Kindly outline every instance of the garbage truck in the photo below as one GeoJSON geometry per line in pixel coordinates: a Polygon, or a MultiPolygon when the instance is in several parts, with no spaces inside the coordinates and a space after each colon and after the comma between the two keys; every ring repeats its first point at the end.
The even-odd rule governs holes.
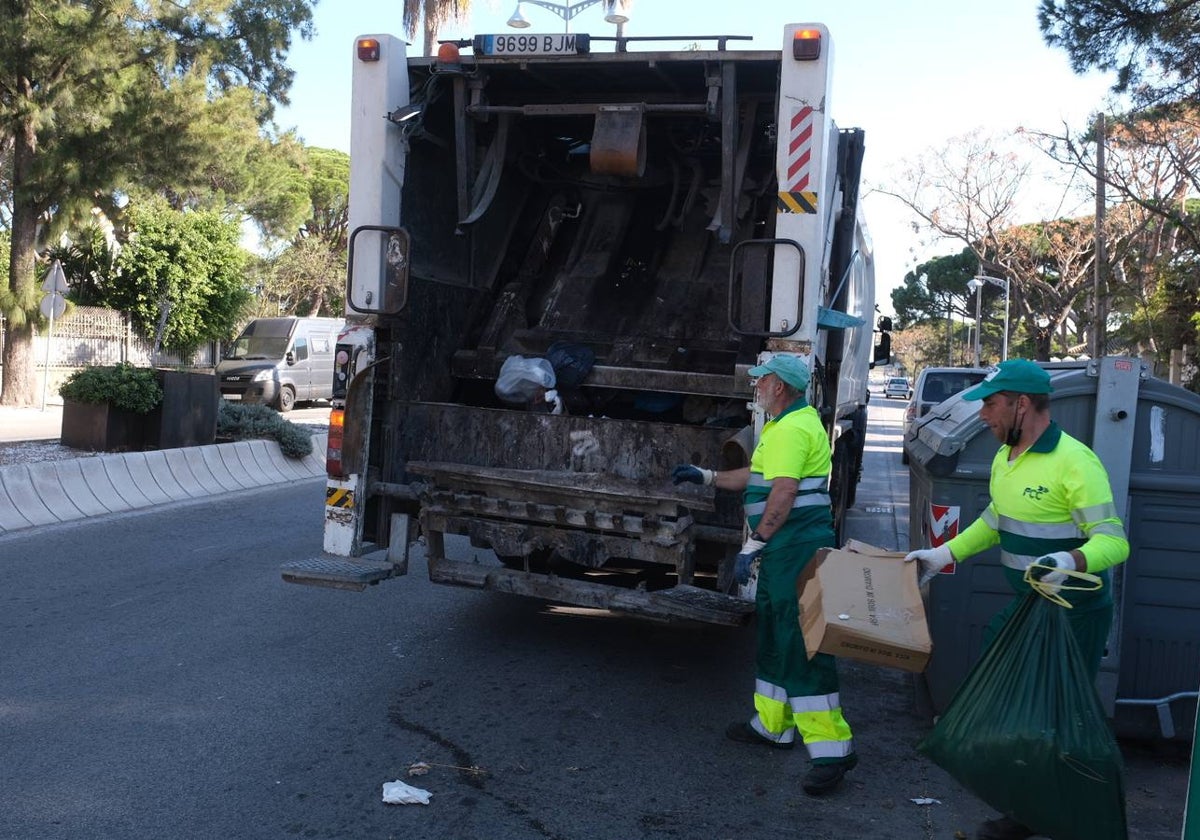
{"type": "Polygon", "coordinates": [[[762,419],[747,371],[777,353],[800,355],[813,371],[808,397],[828,428],[833,465],[830,489],[838,522],[852,500],[861,469],[870,367],[889,356],[888,322],[876,323],[872,247],[859,205],[864,131],[838,128],[831,116],[833,43],[821,24],[787,24],[771,49],[732,49],[740,35],[698,39],[689,49],[665,50],[655,40],[564,35],[485,35],[441,44],[436,56],[409,56],[401,38],[369,34],[354,41],[347,325],[337,341],[328,446],[323,553],[284,566],[287,581],[356,590],[407,573],[410,546],[423,542],[430,580],[659,619],[739,624],[754,608],[734,591],[732,567],[745,527],[738,495],[670,483],[671,466],[686,462],[724,469],[747,466],[762,419]]]}

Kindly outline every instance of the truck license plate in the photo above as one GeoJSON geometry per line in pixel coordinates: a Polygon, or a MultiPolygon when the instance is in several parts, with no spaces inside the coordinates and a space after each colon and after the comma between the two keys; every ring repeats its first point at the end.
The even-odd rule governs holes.
{"type": "Polygon", "coordinates": [[[590,36],[583,33],[569,33],[567,34],[504,34],[478,35],[474,37],[473,49],[476,55],[491,56],[533,56],[572,55],[590,52],[590,36]]]}

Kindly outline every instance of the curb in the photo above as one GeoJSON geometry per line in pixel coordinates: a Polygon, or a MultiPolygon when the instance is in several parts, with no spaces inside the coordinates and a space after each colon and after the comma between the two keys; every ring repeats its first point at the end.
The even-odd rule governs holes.
{"type": "Polygon", "coordinates": [[[285,457],[275,441],[257,440],[146,452],[116,453],[29,465],[17,464],[0,466],[0,535],[42,525],[64,523],[88,517],[141,509],[166,503],[213,496],[227,492],[257,488],[325,476],[326,433],[312,435],[313,452],[301,460],[285,457]]]}

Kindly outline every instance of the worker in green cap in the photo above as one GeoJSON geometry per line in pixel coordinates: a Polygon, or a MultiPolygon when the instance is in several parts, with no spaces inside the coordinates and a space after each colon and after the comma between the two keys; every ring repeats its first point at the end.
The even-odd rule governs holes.
{"type": "Polygon", "coordinates": [[[809,660],[799,623],[796,586],[799,575],[818,549],[835,545],[828,481],[831,464],[829,437],[816,410],[805,399],[811,371],[803,359],[780,353],[748,371],[755,379],[756,402],[770,417],[761,432],[748,468],[716,472],[691,464],[674,467],[674,483],[691,482],[742,492],[750,534],[735,561],[735,580],[747,583],[754,563],[759,563],[756,602],[758,643],[753,718],[731,724],[725,732],[729,739],[781,749],[793,749],[798,733],[809,754],[810,766],[800,784],[808,795],[822,795],[834,790],[857,761],[850,728],[840,706],[836,659],[820,652],[809,660]]]}
{"type": "MultiPolygon", "coordinates": [[[[1084,444],[1067,434],[1051,418],[1048,395],[1053,391],[1048,372],[1031,360],[1011,359],[1001,363],[982,383],[963,393],[963,400],[982,400],[979,416],[1001,443],[992,463],[989,484],[990,502],[978,519],[942,546],[909,552],[905,560],[920,563],[922,584],[934,578],[941,569],[999,544],[1005,576],[1017,596],[992,619],[984,633],[984,647],[991,643],[1030,588],[1023,575],[1031,564],[1051,569],[1041,577],[1041,586],[1061,595],[1072,607],[1066,614],[1093,681],[1097,675],[1114,614],[1109,569],[1127,559],[1130,544],[1114,504],[1108,474],[1097,456],[1084,444]],[[1095,591],[1059,590],[1068,577],[1067,570],[1098,574],[1103,585],[1095,591]]],[[[1008,816],[982,823],[975,840],[1025,840],[1036,833],[1008,816]]]]}

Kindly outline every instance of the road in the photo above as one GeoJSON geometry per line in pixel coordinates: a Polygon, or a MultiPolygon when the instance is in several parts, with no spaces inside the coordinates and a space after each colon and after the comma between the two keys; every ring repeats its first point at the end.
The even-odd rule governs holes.
{"type": "MultiPolygon", "coordinates": [[[[0,840],[171,838],[475,838],[527,840],[706,838],[952,838],[969,834],[989,810],[913,750],[929,723],[915,714],[911,680],[901,672],[843,662],[843,701],[862,762],[835,796],[815,800],[800,792],[804,757],[724,741],[724,725],[749,714],[754,630],[659,625],[501,595],[430,586],[419,554],[408,577],[354,594],[282,584],[278,566],[319,548],[323,485],[316,480],[301,484],[0,537],[0,727],[4,733],[0,780],[0,840]],[[399,778],[433,793],[430,806],[386,806],[380,802],[381,784],[399,778]],[[408,777],[407,769],[419,760],[430,764],[428,775],[408,777]]],[[[850,521],[850,535],[891,549],[907,544],[906,475],[899,463],[900,401],[875,401],[864,483],[850,521]]],[[[1182,756],[1132,749],[1128,753],[1130,819],[1139,840],[1178,840],[1186,776],[1182,756]]]]}

